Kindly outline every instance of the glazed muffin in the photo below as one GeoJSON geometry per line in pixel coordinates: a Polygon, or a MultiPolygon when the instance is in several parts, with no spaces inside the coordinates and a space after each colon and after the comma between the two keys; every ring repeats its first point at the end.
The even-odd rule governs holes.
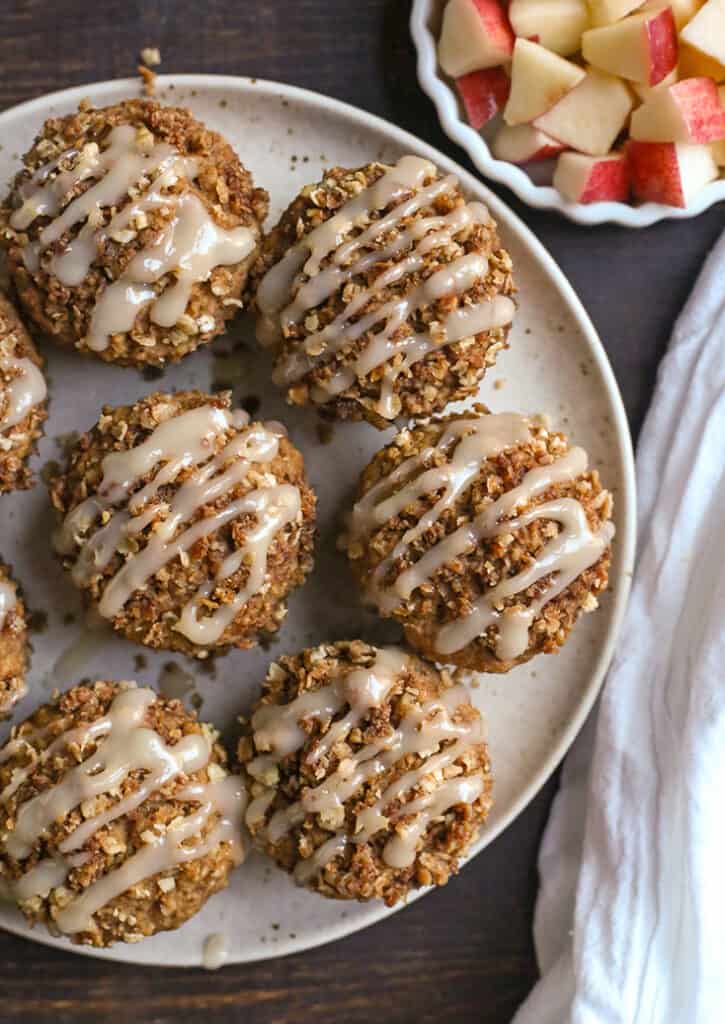
{"type": "Polygon", "coordinates": [[[26,693],[25,677],[28,659],[28,634],[25,607],[16,583],[12,579],[6,565],[0,560],[0,719],[7,718],[13,707],[26,693]]]}
{"type": "Polygon", "coordinates": [[[480,405],[472,410],[419,424],[403,431],[374,457],[361,476],[356,503],[342,542],[366,603],[402,624],[408,643],[428,658],[468,669],[503,673],[541,652],[555,653],[563,644],[580,615],[596,608],[598,595],[607,587],[613,533],[611,495],[602,487],[597,470],[589,470],[586,452],[570,445],[565,436],[550,429],[543,419],[510,414],[491,415],[480,405]]]}
{"type": "Polygon", "coordinates": [[[118,942],[136,942],[155,933],[177,928],[198,912],[212,894],[226,887],[231,869],[244,859],[241,832],[246,796],[241,779],[227,773],[224,753],[211,726],[201,724],[176,700],[166,700],[133,683],[101,681],[74,687],[42,707],[16,729],[0,753],[0,889],[17,904],[31,925],[42,923],[54,934],[66,934],[76,943],[102,947],[118,942]]]}
{"type": "Polygon", "coordinates": [[[51,501],[63,518],[53,542],[67,570],[90,604],[122,634],[137,643],[200,657],[229,646],[248,648],[278,629],[286,614],[286,597],[311,571],[316,499],[306,480],[303,458],[279,423],[250,423],[247,413],[231,409],[229,394],[211,395],[190,391],[173,394],[155,393],[129,406],[105,407],[99,421],[73,448],[66,470],[50,481],[51,501]]]}
{"type": "Polygon", "coordinates": [[[29,456],[42,433],[42,424],[46,417],[46,385],[42,370],[43,362],[15,308],[4,294],[0,291],[0,494],[32,485],[32,476],[27,464],[29,456]]]}
{"type": "Polygon", "coordinates": [[[237,312],[248,271],[256,256],[261,224],[267,213],[267,194],[253,185],[253,180],[225,139],[194,119],[189,110],[166,107],[152,100],[133,99],[101,110],[83,104],[77,113],[46,121],[0,209],[0,239],[7,250],[9,269],[22,305],[35,324],[61,344],[121,365],[158,366],[175,361],[224,332],[225,322],[237,312]]]}
{"type": "Polygon", "coordinates": [[[254,270],[259,341],[275,350],[274,378],[292,404],[316,406],[324,417],[366,420],[382,428],[398,417],[421,417],[443,409],[447,403],[476,393],[483,375],[506,345],[514,309],[511,259],[499,240],[495,224],[483,203],[465,201],[454,175],[442,176],[430,162],[407,155],[392,167],[376,162],[355,170],[334,167],[320,182],[305,187],[263,242],[261,257],[254,270]]]}
{"type": "Polygon", "coordinates": [[[262,695],[239,743],[239,757],[249,779],[251,799],[245,820],[255,842],[300,884],[327,897],[358,900],[381,899],[391,906],[419,886],[445,884],[477,836],[491,805],[491,774],[481,719],[462,686],[453,686],[449,676],[414,656],[395,648],[377,649],[360,641],[325,644],[292,657],[284,657],[270,667],[262,695]]]}

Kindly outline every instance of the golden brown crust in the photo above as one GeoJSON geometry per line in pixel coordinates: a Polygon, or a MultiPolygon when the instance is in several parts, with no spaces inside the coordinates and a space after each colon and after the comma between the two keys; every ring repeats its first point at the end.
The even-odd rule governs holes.
{"type": "MultiPolygon", "coordinates": [[[[0,494],[30,487],[34,481],[27,464],[28,459],[42,433],[42,425],[47,415],[46,401],[32,407],[19,423],[0,432],[0,494]]],[[[29,359],[42,371],[43,361],[14,306],[4,293],[0,292],[0,354],[10,357],[29,359]]],[[[0,419],[5,414],[8,400],[7,388],[17,374],[16,370],[0,370],[0,419]]]]}
{"type": "MultiPolygon", "coordinates": [[[[221,843],[208,854],[146,879],[110,902],[92,916],[93,927],[70,937],[76,943],[104,947],[118,941],[134,942],[160,931],[175,929],[199,911],[212,894],[225,887],[235,860],[229,843],[221,843]]],[[[25,801],[49,789],[96,749],[92,739],[81,751],[77,745],[65,745],[53,757],[41,763],[38,757],[55,739],[70,730],[94,721],[106,714],[121,685],[111,681],[75,686],[38,710],[12,732],[13,738],[26,740],[0,767],[0,791],[8,785],[15,771],[38,762],[24,783],[0,805],[0,836],[13,832],[18,807],[25,801]]],[[[188,781],[209,782],[208,767],[192,774],[179,776],[149,796],[136,810],[100,828],[80,849],[88,859],[70,872],[65,884],[51,890],[47,897],[37,896],[23,902],[20,907],[30,924],[42,923],[54,932],[53,922],[59,911],[101,876],[123,864],[178,815],[191,815],[199,806],[180,795],[188,781]]],[[[85,820],[82,808],[76,808],[44,832],[28,858],[19,863],[6,853],[0,853],[0,882],[18,880],[42,859],[54,856],[62,842],[85,820]]],[[[187,735],[203,732],[213,741],[215,733],[184,709],[180,701],[158,697],[147,711],[146,724],[172,746],[187,735]]],[[[139,788],[144,773],[136,772],[121,782],[116,796],[104,795],[94,798],[92,813],[100,813],[139,788]]],[[[227,758],[221,745],[214,743],[210,763],[224,766],[227,758]]],[[[204,836],[216,823],[212,815],[204,836]]]]}
{"type": "MultiPolygon", "coordinates": [[[[25,679],[28,661],[28,633],[25,607],[20,591],[16,588],[16,603],[5,615],[3,624],[0,630],[0,720],[8,717],[13,707],[24,695],[26,691],[25,679]]],[[[0,560],[0,584],[14,584],[7,566],[0,560]]]]}
{"type": "MultiPolygon", "coordinates": [[[[611,548],[546,605],[531,626],[527,651],[512,661],[499,660],[495,652],[497,628],[493,626],[461,650],[442,659],[433,644],[438,628],[467,614],[478,596],[501,580],[522,570],[559,528],[553,520],[539,519],[513,532],[482,540],[476,549],[443,566],[432,578],[432,585],[415,589],[410,598],[391,613],[403,625],[408,642],[426,658],[449,661],[462,669],[503,673],[539,653],[555,653],[564,643],[581,613],[597,607],[597,598],[607,587],[611,548]]],[[[487,504],[517,486],[530,469],[550,463],[569,449],[567,438],[540,425],[532,427],[533,439],[489,459],[480,475],[439,518],[435,525],[409,545],[405,555],[391,565],[389,583],[453,530],[474,519],[487,504]]],[[[405,534],[438,499],[439,492],[426,494],[372,532],[364,544],[352,536],[342,538],[354,574],[363,592],[375,570],[405,534]]],[[[363,472],[358,486],[358,500],[406,459],[417,454],[440,438],[446,422],[488,413],[482,405],[472,410],[433,420],[399,433],[392,443],[377,453],[363,472]]],[[[602,487],[597,470],[590,470],[569,483],[558,483],[534,499],[531,505],[566,496],[578,498],[585,510],[590,527],[595,530],[612,517],[612,496],[602,487]]],[[[527,605],[546,588],[552,577],[548,577],[504,602],[505,607],[527,605]]],[[[519,514],[530,506],[519,506],[519,514]]]]}
{"type": "MultiPolygon", "coordinates": [[[[250,174],[242,165],[228,142],[199,122],[186,109],[166,107],[150,99],[135,99],[102,109],[81,106],[77,113],[47,121],[24,159],[25,169],[19,172],[0,211],[0,241],[7,251],[8,266],[22,304],[35,324],[61,344],[89,353],[84,341],[99,292],[120,275],[136,254],[154,241],[171,216],[171,209],[151,211],[148,225],[129,242],[119,243],[107,239],[83,282],[74,288],[64,285],[41,265],[37,272],[28,271],[23,261],[23,248],[28,240],[35,241],[47,218],[37,218],[26,232],[17,232],[9,225],[17,189],[36,169],[69,148],[95,142],[102,145],[110,130],[119,124],[130,124],[150,130],[156,140],[164,142],[198,161],[201,170],[193,184],[182,180],[177,188],[191,187],[218,224],[227,229],[245,225],[258,236],[269,205],[266,191],[255,187],[250,174]]],[[[256,249],[240,264],[215,269],[207,282],[195,283],[186,312],[198,329],[164,328],[150,321],[148,307],[139,314],[131,333],[114,335],[105,351],[92,353],[107,361],[136,366],[159,366],[178,360],[224,331],[226,321],[236,314],[249,269],[256,257],[256,249]]],[[[62,251],[70,237],[64,234],[49,252],[62,251]]],[[[82,182],[76,191],[79,195],[91,182],[82,182]]]]}
{"type": "MultiPolygon", "coordinates": [[[[408,711],[440,695],[451,683],[450,677],[413,655],[384,704],[368,713],[346,743],[337,743],[330,754],[314,761],[309,755],[318,740],[326,733],[332,723],[310,720],[303,726],[308,735],[303,748],[281,760],[276,781],[271,778],[263,781],[276,787],[276,795],[263,820],[249,826],[258,844],[288,873],[342,827],[352,836],[358,811],[376,801],[387,785],[425,761],[423,756],[409,753],[384,773],[365,783],[344,805],[344,823],[325,823],[322,815],[308,813],[303,822],[276,843],[265,840],[262,827],[273,813],[294,803],[305,788],[319,785],[347,756],[379,737],[389,735],[408,711]]],[[[486,743],[471,746],[454,762],[462,775],[484,774],[484,790],[473,804],[457,804],[430,825],[419,843],[415,860],[409,868],[391,868],[382,858],[383,847],[393,834],[393,825],[378,832],[365,843],[351,844],[306,884],[326,897],[357,900],[382,899],[391,906],[419,887],[432,884],[443,885],[457,872],[460,860],[477,837],[491,806],[492,779],[486,743]]],[[[324,644],[278,660],[270,667],[261,698],[254,710],[263,705],[285,705],[303,692],[314,691],[356,668],[373,664],[377,649],[361,641],[324,644]]],[[[243,765],[262,752],[255,749],[251,724],[245,723],[237,752],[243,765]]],[[[457,720],[471,721],[481,716],[471,704],[460,704],[456,711],[457,720]]],[[[386,808],[391,815],[413,796],[409,793],[386,808]]],[[[251,778],[250,791],[253,798],[260,792],[260,784],[251,778]]]]}
{"type": "MultiPolygon", "coordinates": [[[[248,531],[256,524],[256,515],[237,519],[194,544],[184,560],[177,556],[149,580],[143,591],[135,591],[112,622],[115,629],[135,642],[154,648],[176,650],[198,658],[206,656],[210,648],[197,646],[173,628],[183,608],[205,582],[214,578],[223,558],[234,548],[243,547],[248,531]]],[[[251,597],[213,646],[221,649],[231,646],[248,649],[279,628],[287,612],[286,598],[291,590],[301,585],[313,564],[316,498],[306,479],[303,455],[287,438],[281,438],[278,455],[264,467],[265,475],[300,488],[302,517],[279,530],[269,548],[267,559],[269,586],[251,597]]],[[[67,470],[50,481],[49,488],[52,505],[64,516],[97,489],[102,476],[102,460],[108,452],[127,450],[141,443],[161,421],[203,405],[230,408],[229,393],[211,396],[195,390],[173,394],[154,393],[128,407],[105,407],[98,424],[80,438],[71,455],[67,470]]],[[[235,573],[217,583],[206,604],[209,609],[231,601],[246,582],[249,567],[244,563],[235,573]]],[[[259,486],[253,471],[216,500],[200,509],[194,518],[200,518],[235,501],[259,486]]],[[[104,571],[90,581],[83,594],[92,605],[97,604],[110,577],[116,573],[125,560],[118,551],[104,571]]],[[[177,476],[172,484],[159,490],[160,500],[170,497],[193,471],[191,467],[177,476]]],[[[232,427],[216,441],[220,451],[237,430],[232,427]]],[[[136,539],[144,547],[155,525],[151,523],[136,539]]],[[[71,568],[76,555],[64,559],[65,568],[71,568]]],[[[154,474],[141,478],[139,489],[154,474]]]]}
{"type": "MultiPolygon", "coordinates": [[[[422,417],[441,410],[449,403],[475,394],[487,368],[495,362],[497,353],[508,345],[509,326],[494,329],[434,351],[396,378],[393,390],[399,402],[396,417],[422,417]]],[[[278,223],[264,238],[260,257],[252,272],[252,288],[256,287],[266,272],[308,231],[333,216],[337,209],[363,188],[380,178],[388,168],[379,162],[355,169],[336,167],[328,171],[322,181],[306,187],[282,215],[278,223]]],[[[367,314],[408,290],[463,253],[484,253],[490,262],[487,276],[467,291],[460,301],[467,304],[514,293],[511,258],[501,244],[494,221],[473,226],[463,242],[434,250],[422,271],[407,275],[402,282],[379,290],[363,310],[367,314]]],[[[319,407],[319,413],[327,418],[365,420],[382,429],[391,424],[376,411],[381,397],[383,366],[375,369],[332,400],[319,407]]],[[[343,309],[354,290],[368,285],[394,262],[388,261],[376,263],[366,274],[358,276],[316,309],[309,330],[304,321],[287,329],[277,357],[277,366],[285,355],[300,350],[307,336],[329,324],[343,309]]],[[[347,346],[338,357],[311,371],[287,389],[287,400],[296,405],[311,405],[313,388],[329,379],[333,371],[350,364],[372,335],[367,331],[358,342],[347,346]]],[[[396,333],[396,338],[426,329],[430,323],[453,311],[459,299],[449,296],[419,310],[396,333]]],[[[432,207],[423,207],[410,218],[400,220],[401,227],[430,214],[443,215],[466,201],[458,189],[437,199],[432,207]]],[[[403,357],[397,354],[393,362],[398,365],[403,357]]],[[[376,247],[382,246],[384,239],[377,239],[376,247]]]]}

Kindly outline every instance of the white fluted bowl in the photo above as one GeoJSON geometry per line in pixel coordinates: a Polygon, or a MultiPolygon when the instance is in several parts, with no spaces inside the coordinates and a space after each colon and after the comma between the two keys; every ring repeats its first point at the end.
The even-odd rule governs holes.
{"type": "Polygon", "coordinates": [[[667,218],[682,219],[694,217],[717,202],[725,200],[725,179],[721,179],[706,186],[689,206],[683,209],[656,203],[648,203],[635,206],[619,202],[580,204],[569,202],[552,186],[541,182],[538,178],[550,178],[552,166],[532,165],[531,173],[514,164],[494,158],[487,140],[498,122],[491,122],[480,134],[466,122],[451,80],[442,72],[437,63],[437,45],[444,0],[414,0],[409,27],[418,53],[417,71],[419,83],[435,105],[442,128],[449,137],[465,150],[481,175],[507,186],[524,202],[536,208],[556,210],[573,221],[587,226],[610,222],[633,228],[645,227],[667,218]]]}

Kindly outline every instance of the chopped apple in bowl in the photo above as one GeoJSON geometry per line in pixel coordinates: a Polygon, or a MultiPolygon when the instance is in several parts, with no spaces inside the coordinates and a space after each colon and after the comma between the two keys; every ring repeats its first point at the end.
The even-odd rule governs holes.
{"type": "Polygon", "coordinates": [[[711,151],[707,145],[682,144],[666,142],[642,142],[629,139],[626,149],[631,171],[633,192],[640,200],[662,203],[678,207],[686,207],[703,187],[718,176],[718,169],[711,151]]]}
{"type": "Polygon", "coordinates": [[[501,66],[473,71],[456,79],[456,85],[464,105],[469,123],[477,131],[490,121],[506,104],[510,90],[510,80],[505,70],[501,66]]]}
{"type": "Polygon", "coordinates": [[[624,127],[633,105],[631,93],[625,84],[617,78],[590,67],[581,83],[548,112],[535,121],[536,127],[555,138],[567,146],[589,155],[604,155],[610,150],[615,140],[624,127]]]}
{"type": "Polygon", "coordinates": [[[553,183],[563,197],[574,203],[589,203],[603,201],[627,201],[630,193],[630,170],[628,161],[624,153],[610,153],[604,156],[589,156],[581,153],[565,152],[559,157],[553,179],[553,183]]]}
{"type": "Polygon", "coordinates": [[[449,0],[445,9],[438,53],[440,64],[444,71],[455,78],[472,71],[499,66],[509,59],[514,47],[514,35],[502,4],[495,0],[449,0]]]}
{"type": "Polygon", "coordinates": [[[602,70],[625,79],[654,86],[676,67],[678,55],[678,44],[676,28],[671,8],[667,7],[659,11],[652,11],[629,16],[611,25],[589,30],[582,35],[582,54],[585,60],[602,70]]]}
{"type": "Polygon", "coordinates": [[[511,90],[503,115],[504,120],[509,126],[530,123],[553,107],[585,77],[586,73],[583,68],[553,53],[539,44],[519,38],[514,47],[511,71],[511,90]]]}
{"type": "Polygon", "coordinates": [[[725,77],[725,0],[708,0],[682,30],[682,39],[684,43],[703,58],[703,63],[707,65],[717,81],[725,77]]]}
{"type": "Polygon", "coordinates": [[[580,48],[582,34],[590,25],[590,12],[586,0],[511,0],[508,11],[509,21],[516,36],[536,41],[548,50],[565,57],[576,53],[580,48]]]}
{"type": "Polygon", "coordinates": [[[543,132],[531,125],[522,125],[510,126],[504,123],[500,127],[492,143],[492,149],[494,156],[498,159],[517,164],[523,164],[547,159],[560,153],[566,147],[562,143],[548,136],[543,132]]]}
{"type": "MultiPolygon", "coordinates": [[[[725,174],[725,0],[483,0],[448,0],[444,8],[439,50],[439,65],[454,79],[469,124],[484,135],[495,158],[519,166],[558,157],[552,183],[569,202],[654,202],[683,207],[708,183],[725,174]]],[[[550,180],[546,164],[533,173],[536,183],[550,180]]]]}
{"type": "Polygon", "coordinates": [[[658,89],[631,115],[630,136],[634,140],[658,142],[705,143],[725,139],[725,111],[715,84],[710,78],[701,77],[683,80],[663,89],[658,89]]]}

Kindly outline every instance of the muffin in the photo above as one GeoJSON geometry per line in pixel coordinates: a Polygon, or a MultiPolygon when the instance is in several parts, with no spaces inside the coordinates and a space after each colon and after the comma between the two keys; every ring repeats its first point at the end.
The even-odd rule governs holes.
{"type": "Polygon", "coordinates": [[[0,560],[0,719],[7,718],[13,707],[25,694],[27,690],[25,680],[28,657],[28,635],[24,603],[6,565],[0,560]]]}
{"type": "Polygon", "coordinates": [[[174,394],[154,393],[131,406],[105,407],[97,424],[81,438],[71,452],[67,469],[50,480],[50,499],[63,518],[54,540],[56,550],[89,604],[122,635],[148,647],[174,650],[198,657],[231,646],[247,649],[277,630],[286,615],[286,595],[303,582],[312,565],[316,499],[307,482],[303,458],[279,423],[250,423],[246,412],[230,409],[230,394],[209,395],[189,390],[174,394]]]}
{"type": "Polygon", "coordinates": [[[443,409],[447,403],[475,394],[487,368],[506,345],[514,311],[512,263],[497,234],[496,226],[483,203],[466,203],[454,175],[442,176],[429,161],[406,155],[393,168],[377,162],[355,170],[334,167],[320,182],[304,187],[263,242],[261,256],[254,270],[259,341],[275,350],[274,378],[292,404],[316,406],[324,417],[363,420],[382,428],[398,417],[422,417],[443,409]]]}
{"type": "Polygon", "coordinates": [[[445,884],[477,836],[491,806],[491,774],[481,719],[462,686],[453,686],[448,674],[397,648],[377,649],[360,641],[325,644],[292,657],[284,657],[270,667],[262,695],[239,743],[239,758],[250,781],[251,797],[245,820],[255,842],[301,885],[330,898],[366,900],[377,898],[392,906],[420,886],[445,884]]]}
{"type": "Polygon", "coordinates": [[[160,366],[178,360],[224,331],[226,321],[237,312],[249,269],[256,257],[261,224],[267,213],[267,194],[253,185],[253,180],[225,139],[193,118],[189,110],[166,107],[152,100],[134,99],[101,110],[82,104],[77,113],[47,121],[26,156],[0,212],[0,238],[7,251],[9,269],[22,305],[35,324],[61,344],[121,365],[160,366]]]}
{"type": "Polygon", "coordinates": [[[471,670],[505,672],[541,652],[554,653],[562,646],[581,613],[592,611],[607,584],[613,534],[611,494],[602,487],[597,470],[588,470],[587,452],[571,446],[564,435],[550,429],[545,420],[508,413],[493,415],[480,405],[471,410],[406,428],[376,455],[361,475],[356,502],[342,543],[367,604],[402,624],[408,642],[427,658],[471,670]]]}
{"type": "Polygon", "coordinates": [[[0,885],[32,924],[43,923],[53,934],[67,934],[75,943],[103,947],[119,942],[135,942],[161,931],[176,929],[200,910],[210,896],[226,886],[231,870],[244,859],[241,831],[246,795],[241,780],[225,771],[225,756],[212,727],[201,723],[176,700],[166,700],[130,682],[99,681],[74,687],[40,708],[16,730],[0,752],[0,885]]]}
{"type": "Polygon", "coordinates": [[[6,296],[0,291],[0,494],[32,486],[32,476],[26,462],[42,432],[42,424],[46,417],[46,385],[42,370],[42,360],[16,310],[6,296]]]}

